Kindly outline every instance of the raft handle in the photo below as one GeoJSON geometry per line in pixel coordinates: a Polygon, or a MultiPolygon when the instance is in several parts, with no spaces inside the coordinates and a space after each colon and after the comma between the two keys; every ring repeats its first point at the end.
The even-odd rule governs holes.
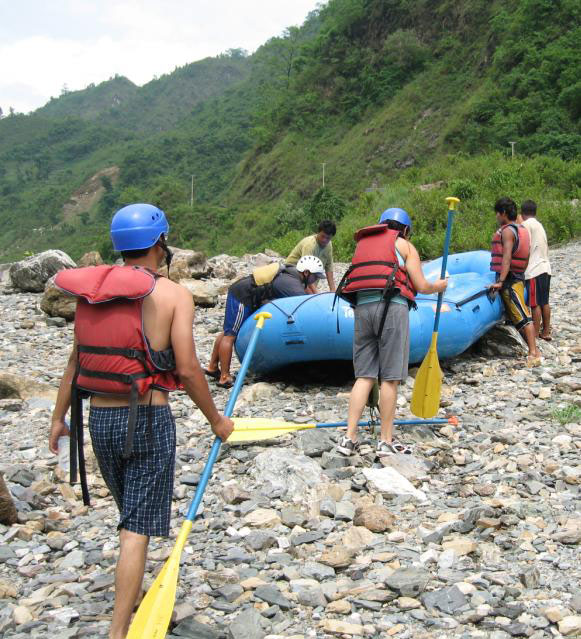
{"type": "Polygon", "coordinates": [[[284,343],[287,345],[305,344],[304,340],[288,340],[284,343]]]}

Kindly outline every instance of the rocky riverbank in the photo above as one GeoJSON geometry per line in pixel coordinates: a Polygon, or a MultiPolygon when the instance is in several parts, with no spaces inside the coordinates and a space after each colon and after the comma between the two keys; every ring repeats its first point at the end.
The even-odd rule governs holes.
{"type": "MultiPolygon", "coordinates": [[[[414,446],[414,455],[393,457],[377,465],[370,445],[350,461],[334,453],[337,431],[308,431],[257,444],[224,446],[205,495],[203,516],[197,519],[184,552],[172,636],[211,639],[386,637],[540,638],[581,635],[580,553],[581,411],[581,243],[552,250],[554,341],[541,343],[544,365],[528,370],[516,349],[491,343],[444,364],[443,414],[458,415],[460,426],[407,427],[400,437],[414,446]]],[[[5,286],[0,292],[0,356],[0,467],[18,509],[18,524],[0,527],[0,635],[10,639],[105,637],[112,608],[114,569],[117,549],[116,510],[90,455],[88,464],[93,505],[83,507],[78,488],[67,485],[46,445],[51,406],[72,340],[72,326],[59,317],[48,318],[40,308],[41,293],[14,293],[5,286]]],[[[234,410],[237,416],[269,416],[299,422],[345,420],[351,381],[305,382],[286,379],[249,379],[234,410]]],[[[187,396],[177,394],[171,398],[179,429],[173,528],[175,534],[192,497],[211,444],[210,429],[187,396]]],[[[215,259],[217,307],[197,309],[194,329],[199,358],[205,364],[223,316],[224,284],[246,266],[215,259]]],[[[152,540],[146,579],[148,586],[169,554],[173,540],[152,540]]],[[[398,418],[410,417],[408,404],[414,380],[410,375],[399,396],[398,418]]],[[[216,403],[223,408],[229,395],[211,384],[216,403]]]]}

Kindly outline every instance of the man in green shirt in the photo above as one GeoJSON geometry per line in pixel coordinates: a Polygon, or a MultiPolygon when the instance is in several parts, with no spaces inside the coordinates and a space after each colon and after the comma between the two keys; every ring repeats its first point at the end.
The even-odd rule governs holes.
{"type": "MultiPolygon", "coordinates": [[[[296,265],[299,259],[306,255],[312,255],[318,257],[323,263],[328,284],[331,292],[335,292],[335,285],[333,273],[333,257],[332,244],[331,240],[336,233],[336,226],[331,220],[324,220],[318,224],[318,233],[303,238],[292,250],[285,262],[287,264],[296,265]]],[[[316,283],[307,289],[307,292],[316,293],[316,283]]]]}

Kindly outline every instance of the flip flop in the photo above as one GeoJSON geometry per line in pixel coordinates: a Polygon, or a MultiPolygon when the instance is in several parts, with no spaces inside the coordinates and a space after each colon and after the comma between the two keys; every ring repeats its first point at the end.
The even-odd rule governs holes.
{"type": "Polygon", "coordinates": [[[553,338],[550,335],[548,336],[539,335],[539,338],[549,342],[552,341],[553,338]]]}
{"type": "Polygon", "coordinates": [[[215,379],[219,379],[221,374],[220,371],[221,370],[211,371],[205,368],[203,370],[206,375],[211,378],[215,379]]]}
{"type": "Polygon", "coordinates": [[[234,386],[234,382],[232,381],[228,381],[221,383],[222,382],[218,382],[216,385],[221,388],[225,389],[229,389],[233,387],[234,386]]]}

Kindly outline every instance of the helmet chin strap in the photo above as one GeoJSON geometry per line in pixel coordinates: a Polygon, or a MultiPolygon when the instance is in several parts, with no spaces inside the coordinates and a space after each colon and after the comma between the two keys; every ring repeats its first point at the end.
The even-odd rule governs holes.
{"type": "Polygon", "coordinates": [[[165,260],[169,277],[171,263],[173,256],[172,252],[167,245],[164,236],[162,235],[159,240],[159,244],[163,250],[165,254],[165,260]]]}

